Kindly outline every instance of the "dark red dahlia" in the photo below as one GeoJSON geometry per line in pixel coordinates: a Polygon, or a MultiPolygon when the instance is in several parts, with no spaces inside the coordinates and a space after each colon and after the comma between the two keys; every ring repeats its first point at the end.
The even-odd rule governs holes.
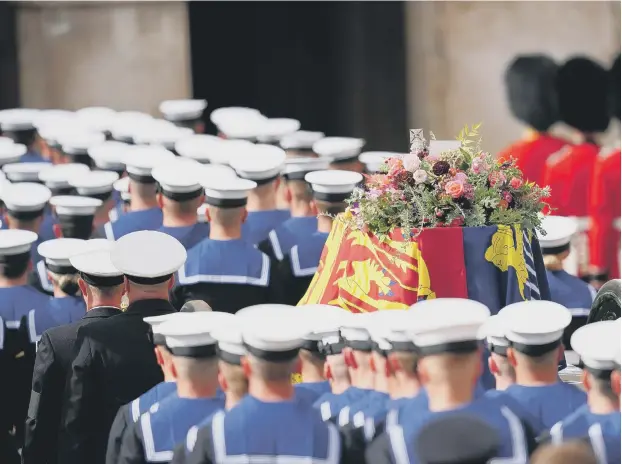
{"type": "Polygon", "coordinates": [[[450,169],[450,164],[446,161],[437,161],[433,166],[433,172],[436,176],[440,176],[448,173],[450,169]]]}

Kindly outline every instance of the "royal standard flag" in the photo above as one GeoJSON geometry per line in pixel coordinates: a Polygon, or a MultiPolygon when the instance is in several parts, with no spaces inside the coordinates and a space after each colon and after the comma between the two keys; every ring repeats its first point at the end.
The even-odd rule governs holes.
{"type": "Polygon", "coordinates": [[[443,297],[467,298],[482,302],[495,314],[503,307],[511,303],[534,299],[551,299],[540,248],[535,233],[518,225],[471,228],[452,227],[423,229],[420,233],[405,233],[397,229],[381,242],[377,236],[348,227],[344,221],[337,219],[328,238],[316,273],[305,295],[299,304],[326,304],[337,305],[353,312],[367,312],[391,309],[405,309],[420,300],[443,297]]]}

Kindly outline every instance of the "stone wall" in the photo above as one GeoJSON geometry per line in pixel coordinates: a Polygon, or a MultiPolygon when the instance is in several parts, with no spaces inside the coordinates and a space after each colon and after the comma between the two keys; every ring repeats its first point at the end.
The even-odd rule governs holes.
{"type": "Polygon", "coordinates": [[[521,136],[523,128],[510,116],[504,97],[502,75],[509,61],[518,53],[544,52],[561,61],[575,54],[586,54],[608,66],[620,49],[620,2],[451,2],[408,2],[406,9],[407,32],[408,106],[410,127],[424,127],[434,129],[437,138],[453,138],[464,123],[484,122],[483,132],[488,150],[495,151],[521,136]]]}
{"type": "Polygon", "coordinates": [[[21,102],[23,107],[76,109],[86,106],[103,105],[119,110],[135,109],[156,114],[158,103],[166,98],[183,98],[191,95],[188,22],[185,2],[129,2],[85,3],[24,2],[19,4],[17,15],[21,102]]]}

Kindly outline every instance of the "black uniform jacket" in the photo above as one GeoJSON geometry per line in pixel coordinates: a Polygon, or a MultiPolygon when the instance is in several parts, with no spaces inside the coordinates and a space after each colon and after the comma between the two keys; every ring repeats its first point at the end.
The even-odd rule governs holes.
{"type": "Polygon", "coordinates": [[[61,408],[67,376],[73,360],[73,351],[79,328],[86,325],[120,314],[120,308],[102,306],[90,309],[82,319],[73,323],[49,329],[44,332],[38,344],[33,374],[29,408],[25,426],[25,443],[22,452],[23,464],[36,464],[57,463],[57,455],[58,431],[60,426],[61,408]]]}
{"type": "Polygon", "coordinates": [[[142,318],[172,313],[174,309],[167,300],[151,299],[132,302],[125,312],[117,316],[90,324],[79,329],[76,345],[76,355],[71,368],[62,415],[62,426],[59,447],[59,462],[66,464],[97,464],[105,462],[106,448],[109,431],[118,409],[163,380],[163,375],[155,357],[149,326],[142,318]]]}

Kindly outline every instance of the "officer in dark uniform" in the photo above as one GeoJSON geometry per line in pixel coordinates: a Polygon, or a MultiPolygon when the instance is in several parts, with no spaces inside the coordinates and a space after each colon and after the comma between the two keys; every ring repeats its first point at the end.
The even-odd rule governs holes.
{"type": "Polygon", "coordinates": [[[269,232],[268,238],[259,244],[259,249],[279,261],[283,260],[293,246],[307,236],[314,234],[317,230],[317,212],[314,207],[312,191],[309,184],[304,179],[305,175],[311,172],[328,168],[329,161],[315,157],[293,157],[285,160],[285,165],[283,170],[282,179],[284,186],[286,201],[289,206],[291,217],[269,232]]]}
{"type": "Polygon", "coordinates": [[[366,451],[367,462],[379,463],[419,463],[420,450],[416,438],[427,425],[438,419],[465,414],[474,415],[495,429],[499,438],[499,448],[495,454],[497,458],[511,458],[516,462],[527,463],[529,454],[535,446],[533,432],[513,411],[496,400],[475,396],[476,385],[482,369],[478,331],[490,314],[486,306],[474,301],[454,298],[430,300],[418,303],[410,313],[413,324],[407,328],[419,353],[418,370],[426,395],[417,395],[410,403],[408,413],[402,413],[406,406],[402,406],[398,419],[373,441],[366,451]]]}
{"type": "Polygon", "coordinates": [[[555,302],[533,300],[512,304],[502,309],[498,314],[506,329],[506,337],[509,342],[506,355],[516,374],[516,383],[505,390],[505,394],[510,396],[548,428],[586,403],[586,394],[573,385],[564,383],[558,378],[558,361],[564,357],[564,350],[562,339],[565,328],[570,324],[572,315],[569,310],[555,302]]]}
{"type": "Polygon", "coordinates": [[[244,240],[252,244],[257,244],[266,239],[270,231],[278,226],[290,217],[290,211],[277,209],[277,193],[280,180],[280,176],[286,157],[284,150],[278,147],[263,144],[248,145],[247,149],[232,157],[229,164],[241,178],[251,180],[258,185],[248,193],[248,216],[242,230],[244,240]]]}
{"type": "Polygon", "coordinates": [[[68,393],[63,409],[63,434],[60,441],[59,460],[67,464],[88,462],[96,464],[105,462],[106,448],[110,427],[119,408],[163,380],[162,373],[153,353],[153,346],[149,332],[149,325],[143,321],[144,317],[161,315],[175,312],[168,300],[168,293],[174,282],[174,274],[185,261],[186,252],[183,246],[174,238],[162,233],[153,231],[139,231],[127,235],[116,241],[111,252],[111,263],[125,275],[125,288],[129,303],[127,310],[121,314],[103,321],[97,321],[79,329],[76,345],[76,356],[69,376],[68,393]]]}
{"type": "Polygon", "coordinates": [[[0,130],[3,136],[11,138],[16,143],[26,145],[27,151],[21,158],[20,162],[39,162],[47,163],[48,161],[41,156],[36,147],[36,130],[33,123],[39,112],[37,109],[12,109],[3,111],[0,115],[0,130]]]}
{"type": "Polygon", "coordinates": [[[335,170],[314,171],[306,175],[305,180],[312,186],[316,210],[318,214],[318,227],[315,233],[307,236],[301,237],[291,249],[288,255],[279,264],[280,273],[283,277],[283,285],[287,290],[285,304],[297,304],[304,295],[317,269],[324,246],[332,227],[334,216],[345,211],[346,207],[345,201],[363,178],[361,174],[354,172],[335,170]]]}
{"type": "Polygon", "coordinates": [[[208,177],[202,182],[205,189],[210,225],[210,236],[188,251],[188,258],[185,264],[178,272],[179,285],[173,290],[173,303],[179,309],[186,301],[200,299],[206,301],[214,310],[234,313],[241,308],[257,304],[280,301],[279,278],[270,259],[242,237],[242,225],[247,215],[245,207],[249,191],[255,188],[256,183],[246,179],[219,179],[208,177]]]}
{"type": "Polygon", "coordinates": [[[129,233],[142,230],[155,230],[162,226],[162,212],[157,202],[156,182],[151,173],[153,168],[157,164],[174,158],[174,154],[164,148],[155,146],[138,146],[129,148],[125,155],[124,160],[130,181],[130,190],[132,209],[115,221],[105,223],[102,229],[98,229],[96,237],[105,237],[111,240],[116,240],[129,233]]]}
{"type": "Polygon", "coordinates": [[[188,250],[204,239],[209,238],[209,224],[197,222],[197,210],[204,201],[204,192],[200,180],[202,172],[202,166],[198,162],[187,159],[176,158],[157,167],[151,172],[158,185],[158,202],[162,209],[163,219],[163,225],[157,230],[175,237],[188,250]]]}
{"type": "Polygon", "coordinates": [[[32,376],[32,361],[25,355],[29,350],[26,332],[28,328],[20,328],[21,320],[33,308],[46,308],[50,298],[27,284],[28,270],[30,266],[31,247],[38,237],[34,232],[16,229],[0,230],[0,315],[7,330],[3,342],[3,357],[10,360],[10,371],[5,375],[11,375],[12,382],[4,382],[8,394],[2,398],[10,398],[10,402],[2,414],[3,420],[8,421],[10,430],[16,425],[19,441],[28,406],[28,391],[32,376]]]}
{"type": "Polygon", "coordinates": [[[61,409],[67,374],[70,370],[73,357],[73,349],[79,328],[121,313],[119,308],[123,291],[123,274],[112,265],[108,249],[96,249],[70,257],[70,263],[80,274],[79,285],[87,305],[87,312],[81,319],[75,322],[46,330],[39,341],[35,360],[29,411],[26,422],[25,443],[22,452],[23,464],[56,463],[59,429],[61,422],[61,409]]]}
{"type": "Polygon", "coordinates": [[[592,446],[600,462],[612,463],[621,461],[620,449],[621,445],[620,441],[621,433],[620,396],[612,381],[612,374],[618,367],[615,360],[620,358],[620,341],[621,333],[620,320],[613,321],[603,321],[590,324],[580,328],[572,335],[571,342],[572,349],[579,355],[584,369],[583,381],[588,397],[588,403],[552,426],[548,434],[552,443],[557,445],[570,440],[589,436],[592,444],[601,443],[605,446],[592,446]]]}
{"type": "MultiPolygon", "coordinates": [[[[54,207],[55,216],[59,223],[54,225],[54,229],[57,237],[86,240],[91,236],[93,229],[93,219],[96,211],[102,204],[101,200],[95,198],[76,196],[78,195],[61,195],[50,198],[50,205],[54,207]]],[[[43,259],[35,264],[35,268],[31,274],[29,280],[34,287],[43,292],[50,295],[54,295],[54,287],[43,259]]]]}
{"type": "Polygon", "coordinates": [[[205,125],[203,119],[203,114],[207,106],[207,101],[202,99],[183,99],[181,100],[168,100],[160,102],[159,109],[165,119],[182,128],[189,128],[199,135],[205,132],[205,125]]]}
{"type": "Polygon", "coordinates": [[[249,323],[243,325],[242,335],[248,354],[242,358],[242,365],[249,380],[249,394],[234,408],[227,412],[217,412],[209,424],[198,431],[195,445],[185,462],[196,464],[217,463],[240,459],[253,460],[268,456],[277,462],[345,462],[339,432],[334,424],[323,421],[311,404],[296,396],[290,378],[296,367],[296,360],[305,330],[305,321],[288,307],[278,310],[262,307],[256,311],[266,311],[265,317],[251,317],[249,323]],[[274,392],[270,397],[264,395],[265,390],[274,392]]]}
{"type": "Polygon", "coordinates": [[[185,439],[190,428],[208,418],[215,412],[224,408],[224,399],[217,396],[218,382],[218,363],[216,341],[209,333],[218,327],[232,322],[234,316],[227,313],[207,312],[178,315],[163,324],[158,329],[165,338],[166,348],[171,354],[172,370],[177,384],[177,395],[172,395],[152,407],[149,412],[142,415],[139,421],[129,428],[124,436],[118,463],[151,462],[168,462],[172,459],[174,447],[185,439]]]}

